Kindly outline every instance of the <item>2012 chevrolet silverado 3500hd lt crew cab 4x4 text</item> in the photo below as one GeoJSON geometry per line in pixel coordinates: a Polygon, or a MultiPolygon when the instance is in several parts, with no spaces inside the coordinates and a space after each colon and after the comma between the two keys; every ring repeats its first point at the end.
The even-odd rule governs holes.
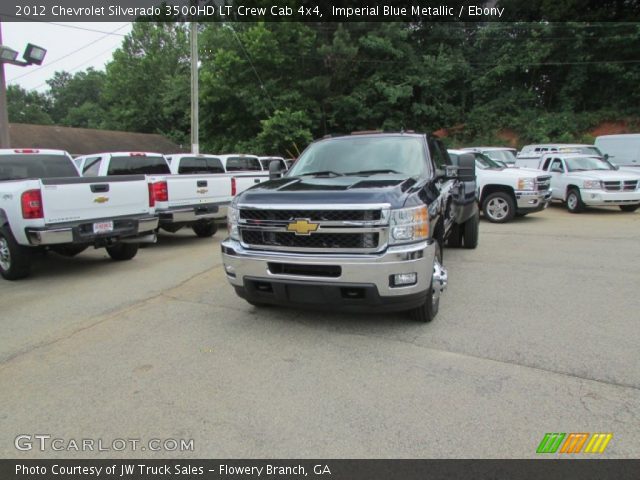
{"type": "Polygon", "coordinates": [[[0,273],[5,279],[14,280],[25,277],[29,274],[33,250],[46,248],[68,256],[78,254],[89,246],[104,247],[114,260],[128,260],[136,255],[139,243],[154,242],[158,220],[154,213],[153,198],[146,177],[139,175],[108,179],[92,177],[81,178],[71,158],[66,152],[54,150],[16,149],[2,149],[0,153],[0,273]]]}
{"type": "Polygon", "coordinates": [[[271,168],[272,180],[252,187],[236,197],[229,208],[228,223],[229,236],[221,245],[226,276],[238,295],[254,305],[274,304],[353,311],[411,311],[418,320],[429,321],[438,313],[440,295],[447,285],[447,273],[443,266],[442,249],[446,240],[474,249],[478,240],[478,211],[475,182],[475,161],[472,155],[461,155],[459,166],[453,166],[441,142],[424,134],[406,133],[367,133],[322,139],[311,144],[282,178],[271,168]]]}

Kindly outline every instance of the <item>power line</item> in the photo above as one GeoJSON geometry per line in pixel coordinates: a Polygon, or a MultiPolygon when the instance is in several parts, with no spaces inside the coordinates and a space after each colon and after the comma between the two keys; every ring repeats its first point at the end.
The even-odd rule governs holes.
{"type": "Polygon", "coordinates": [[[260,84],[261,88],[264,92],[269,100],[274,111],[276,110],[276,107],[259,74],[253,63],[251,58],[231,24],[228,25],[243,51],[253,70],[260,84]]]}
{"type": "Polygon", "coordinates": [[[9,79],[9,82],[13,82],[17,80],[25,77],[57,63],[64,59],[65,59],[93,45],[129,25],[129,23],[127,23],[110,32],[109,32],[95,40],[69,53],[57,58],[38,67],[30,70],[23,74],[13,78],[9,79]]]}
{"type": "Polygon", "coordinates": [[[103,34],[116,36],[125,37],[126,35],[113,32],[109,32],[101,30],[92,29],[69,24],[52,22],[41,22],[48,24],[68,28],[80,30],[97,33],[103,33],[103,34]]]}
{"type": "MultiPolygon", "coordinates": [[[[112,46],[107,49],[102,51],[89,59],[78,65],[70,69],[66,70],[66,72],[70,73],[75,71],[99,57],[110,51],[114,49],[118,44],[112,46]]],[[[42,83],[33,88],[33,90],[36,90],[43,86],[47,85],[47,81],[46,81],[42,83]]]]}

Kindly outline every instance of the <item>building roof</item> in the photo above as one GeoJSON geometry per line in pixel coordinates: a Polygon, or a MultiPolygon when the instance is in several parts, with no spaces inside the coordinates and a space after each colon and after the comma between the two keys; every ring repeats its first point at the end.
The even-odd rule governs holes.
{"type": "Polygon", "coordinates": [[[75,156],[107,151],[154,151],[164,153],[180,153],[188,151],[162,135],[116,131],[67,127],[52,125],[41,125],[10,123],[10,143],[12,148],[35,148],[64,150],[75,156]]]}

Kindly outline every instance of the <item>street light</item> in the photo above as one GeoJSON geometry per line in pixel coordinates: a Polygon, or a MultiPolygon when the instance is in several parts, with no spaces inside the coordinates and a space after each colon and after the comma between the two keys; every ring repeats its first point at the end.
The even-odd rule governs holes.
{"type": "Polygon", "coordinates": [[[8,148],[10,145],[7,102],[6,97],[6,86],[4,68],[4,63],[23,67],[31,65],[41,65],[46,55],[46,49],[30,43],[26,47],[23,56],[23,61],[17,59],[18,53],[17,51],[2,45],[2,33],[0,27],[0,148],[8,148]]]}
{"type": "Polygon", "coordinates": [[[32,64],[41,65],[43,61],[47,51],[43,48],[29,43],[26,47],[23,55],[23,59],[30,65],[32,64]]]}
{"type": "Polygon", "coordinates": [[[13,62],[17,59],[18,52],[8,47],[0,45],[0,62],[13,62]]]}

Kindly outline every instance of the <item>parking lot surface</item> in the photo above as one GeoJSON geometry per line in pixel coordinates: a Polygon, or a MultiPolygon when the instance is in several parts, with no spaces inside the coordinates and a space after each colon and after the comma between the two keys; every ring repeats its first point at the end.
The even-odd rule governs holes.
{"type": "Polygon", "coordinates": [[[596,209],[574,216],[558,205],[502,226],[482,221],[478,250],[444,250],[450,283],[433,323],[420,325],[404,314],[354,315],[276,308],[256,309],[234,295],[224,276],[219,248],[224,232],[203,241],[190,231],[160,235],[159,243],[144,249],[130,262],[111,262],[103,250],[87,251],[70,260],[49,252],[36,260],[32,277],[18,282],[0,281],[0,456],[7,458],[118,458],[122,457],[269,458],[471,458],[532,457],[545,432],[610,432],[614,435],[604,457],[635,457],[640,448],[640,293],[640,212],[629,214],[613,209],[596,209]],[[16,451],[13,440],[20,434],[45,434],[64,439],[193,439],[194,450],[185,452],[115,451],[16,451]]]}

